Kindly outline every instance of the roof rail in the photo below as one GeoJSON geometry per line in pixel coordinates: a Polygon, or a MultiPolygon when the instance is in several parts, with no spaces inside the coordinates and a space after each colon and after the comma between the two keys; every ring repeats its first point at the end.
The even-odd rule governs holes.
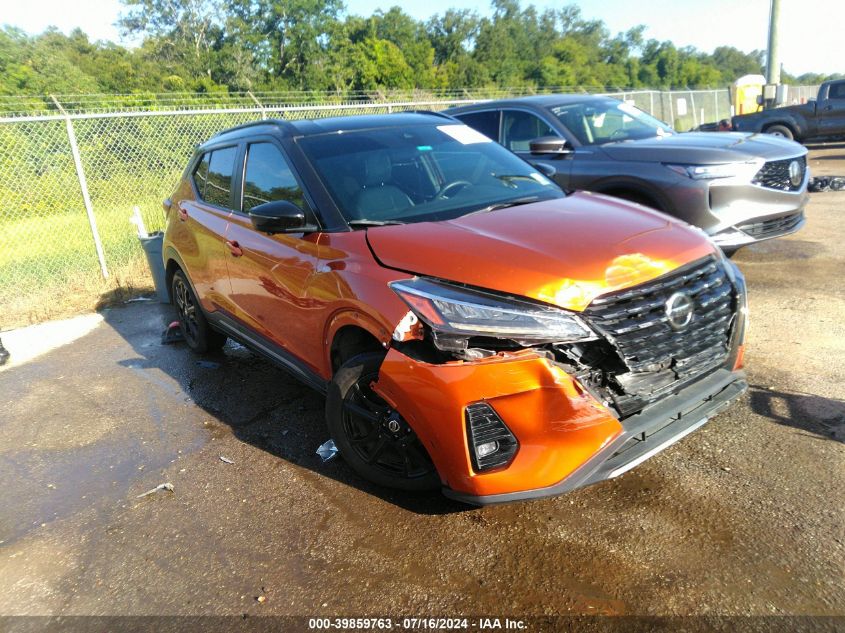
{"type": "Polygon", "coordinates": [[[214,138],[221,135],[247,128],[265,125],[274,125],[278,127],[284,127],[288,125],[288,122],[281,119],[262,119],[260,120],[252,121],[229,128],[216,133],[213,137],[214,138]]]}

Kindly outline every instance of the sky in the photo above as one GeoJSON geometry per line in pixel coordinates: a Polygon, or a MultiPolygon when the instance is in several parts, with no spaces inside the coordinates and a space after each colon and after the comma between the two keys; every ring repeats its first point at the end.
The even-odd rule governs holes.
{"type": "MultiPolygon", "coordinates": [[[[680,47],[691,45],[707,53],[721,45],[733,46],[747,52],[766,48],[769,10],[769,0],[535,0],[523,0],[523,6],[532,3],[541,8],[578,4],[586,18],[602,19],[614,34],[640,24],[647,25],[646,37],[671,41],[680,47]]],[[[785,69],[795,75],[807,72],[832,73],[845,71],[845,46],[841,39],[842,25],[845,21],[845,2],[841,0],[781,0],[781,60],[785,69]]],[[[93,39],[105,39],[123,44],[115,24],[122,7],[120,0],[0,0],[0,23],[19,27],[31,34],[39,33],[52,24],[67,33],[78,26],[93,39]]],[[[379,8],[386,10],[397,4],[415,18],[424,19],[451,8],[470,8],[485,14],[490,12],[487,1],[441,0],[346,0],[348,12],[366,16],[379,8]]]]}

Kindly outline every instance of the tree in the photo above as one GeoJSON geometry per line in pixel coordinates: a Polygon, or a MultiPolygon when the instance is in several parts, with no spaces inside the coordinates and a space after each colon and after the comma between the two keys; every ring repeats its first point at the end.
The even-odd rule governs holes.
{"type": "Polygon", "coordinates": [[[159,45],[156,50],[163,60],[173,63],[183,63],[195,72],[201,72],[211,77],[210,52],[215,35],[215,26],[219,26],[219,20],[222,8],[222,0],[121,0],[128,10],[118,21],[123,33],[130,36],[142,35],[159,40],[159,45]]]}
{"type": "Polygon", "coordinates": [[[437,15],[430,18],[426,25],[426,31],[435,53],[434,63],[438,65],[448,62],[456,62],[469,57],[469,51],[474,45],[479,30],[480,20],[477,13],[468,9],[458,10],[450,9],[441,16],[437,15]]]}
{"type": "MultiPolygon", "coordinates": [[[[706,54],[689,47],[680,49],[670,41],[645,40],[642,25],[613,35],[602,21],[586,19],[575,4],[542,11],[520,0],[491,0],[492,15],[482,18],[474,10],[450,10],[420,22],[397,6],[366,16],[346,15],[341,0],[122,0],[125,10],[119,21],[123,32],[141,40],[140,46],[131,49],[107,42],[93,42],[80,30],[65,36],[54,28],[34,37],[9,27],[0,29],[0,93],[29,94],[82,92],[153,93],[165,91],[330,90],[340,93],[356,90],[504,87],[562,87],[599,89],[725,86],[742,74],[760,73],[765,57],[760,50],[747,53],[726,45],[706,54]]],[[[830,77],[808,73],[798,79],[803,83],[818,83],[830,77]]]]}
{"type": "Polygon", "coordinates": [[[328,88],[329,81],[326,70],[330,48],[333,44],[331,37],[343,6],[341,0],[225,0],[225,11],[239,22],[238,30],[242,35],[250,30],[255,34],[245,44],[252,50],[262,67],[284,87],[316,90],[328,88]]]}

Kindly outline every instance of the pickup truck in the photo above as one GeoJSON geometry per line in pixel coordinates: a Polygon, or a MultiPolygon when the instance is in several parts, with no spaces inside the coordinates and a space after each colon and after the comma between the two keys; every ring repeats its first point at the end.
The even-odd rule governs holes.
{"type": "Polygon", "coordinates": [[[804,104],[775,108],[759,112],[735,116],[732,119],[732,129],[736,131],[757,133],[761,132],[794,140],[799,142],[836,140],[845,138],[845,80],[827,81],[820,85],[817,99],[804,104]]]}

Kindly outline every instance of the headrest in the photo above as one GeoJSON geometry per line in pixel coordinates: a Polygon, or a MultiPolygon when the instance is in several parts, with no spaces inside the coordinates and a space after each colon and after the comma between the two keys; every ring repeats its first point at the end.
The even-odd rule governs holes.
{"type": "Polygon", "coordinates": [[[374,152],[368,154],[364,161],[364,184],[367,186],[374,186],[381,185],[392,179],[392,164],[389,155],[385,152],[374,152]]]}

